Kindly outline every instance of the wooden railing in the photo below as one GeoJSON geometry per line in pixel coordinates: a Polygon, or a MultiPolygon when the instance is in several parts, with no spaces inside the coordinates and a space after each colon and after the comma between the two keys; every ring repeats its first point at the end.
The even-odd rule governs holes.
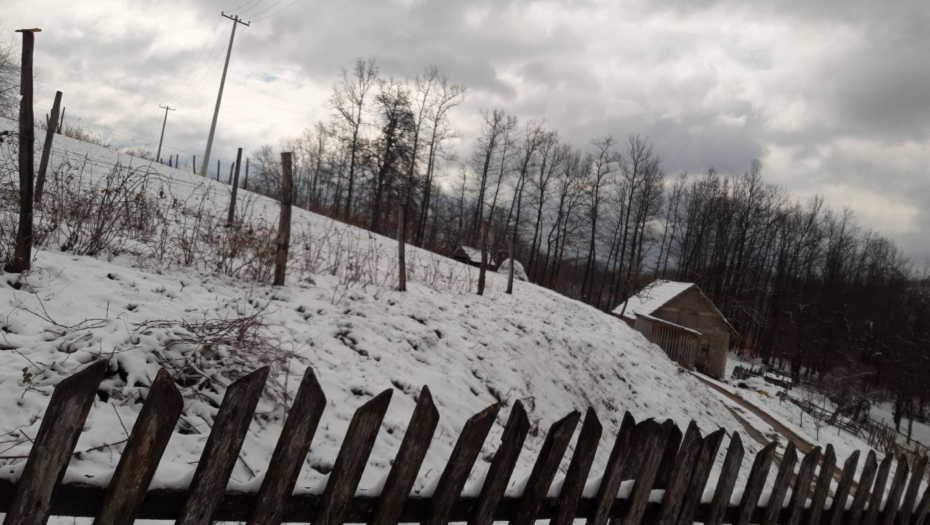
{"type": "Polygon", "coordinates": [[[107,488],[60,485],[107,365],[101,360],[59,383],[53,394],[19,482],[0,482],[0,511],[6,512],[5,524],[44,524],[51,515],[96,517],[95,523],[128,524],[139,518],[173,520],[184,525],[228,521],[278,525],[281,521],[334,525],[351,522],[393,525],[402,522],[443,525],[452,521],[483,525],[505,520],[517,525],[531,525],[535,520],[548,519],[552,525],[569,525],[574,519],[585,519],[588,525],[635,525],[746,524],[825,525],[924,525],[930,507],[930,489],[918,494],[928,464],[925,457],[912,467],[902,457],[891,481],[892,455],[879,464],[875,453],[869,451],[860,477],[854,479],[860,453],[856,452],[844,463],[831,507],[825,506],[837,463],[832,447],[817,448],[802,459],[790,443],[778,459],[772,442],[755,456],[738,504],[730,506],[744,454],[740,434],[732,433],[710,503],[701,499],[726,432],[722,428],[703,437],[693,421],[683,433],[672,421],[636,420],[625,413],[594,497],[583,495],[603,430],[595,411],[573,412],[551,425],[521,496],[504,496],[530,427],[526,412],[519,400],[512,405],[500,443],[478,495],[464,498],[461,493],[502,406],[494,404],[471,417],[464,426],[431,497],[409,496],[440,418],[427,387],[423,388],[381,494],[361,497],[356,494],[393,391],[384,391],[356,410],[322,495],[291,494],[327,401],[310,367],[304,376],[258,493],[233,493],[225,490],[269,370],[262,368],[229,386],[189,487],[178,491],[147,490],[183,407],[181,397],[169,375],[162,369],[153,383],[107,488]],[[559,496],[547,496],[579,423],[581,427],[559,496]],[[770,472],[777,465],[774,483],[767,505],[758,506],[770,472]],[[628,496],[617,498],[622,480],[635,480],[628,496]],[[661,498],[652,498],[654,489],[665,489],[661,498]],[[883,511],[879,495],[888,492],[883,511]],[[793,487],[791,499],[785,505],[788,488],[793,487]]]}

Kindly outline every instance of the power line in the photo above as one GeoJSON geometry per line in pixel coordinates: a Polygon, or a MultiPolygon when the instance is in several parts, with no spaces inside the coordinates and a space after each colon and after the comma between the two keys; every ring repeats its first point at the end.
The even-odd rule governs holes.
{"type": "Polygon", "coordinates": [[[176,103],[179,107],[191,99],[192,90],[195,93],[209,76],[210,72],[218,59],[222,54],[218,51],[221,49],[219,45],[224,39],[221,37],[227,32],[224,28],[220,38],[217,38],[209,54],[195,75],[191,80],[187,87],[175,100],[181,100],[184,96],[182,103],[176,103]],[[212,57],[213,61],[209,62],[212,57]]]}
{"type": "Polygon", "coordinates": [[[284,0],[277,0],[277,1],[261,11],[253,14],[252,17],[261,15],[274,7],[282,2],[284,0]]]}
{"type": "Polygon", "coordinates": [[[204,70],[204,74],[198,80],[195,87],[192,83],[191,87],[183,101],[177,104],[179,106],[184,106],[194,98],[200,91],[206,81],[212,78],[219,65],[219,59],[223,56],[221,52],[216,54],[208,69],[204,70]]]}
{"type": "Polygon", "coordinates": [[[250,0],[243,4],[238,7],[233,9],[231,12],[233,12],[237,11],[250,4],[254,2],[256,0],[250,0]]]}
{"type": "Polygon", "coordinates": [[[190,77],[192,81],[191,75],[200,63],[204,51],[205,51],[219,26],[222,17],[218,17],[216,22],[210,34],[201,49],[197,58],[191,66],[187,73],[180,83],[176,86],[175,90],[168,99],[170,103],[174,99],[190,77]]]}
{"type": "Polygon", "coordinates": [[[295,0],[278,11],[276,11],[270,15],[255,20],[253,21],[257,22],[268,19],[286,10],[292,6],[300,1],[301,0],[295,0]]]}
{"type": "Polygon", "coordinates": [[[259,0],[258,2],[239,14],[240,17],[249,15],[250,12],[253,11],[262,5],[262,3],[266,0],[259,0]]]}

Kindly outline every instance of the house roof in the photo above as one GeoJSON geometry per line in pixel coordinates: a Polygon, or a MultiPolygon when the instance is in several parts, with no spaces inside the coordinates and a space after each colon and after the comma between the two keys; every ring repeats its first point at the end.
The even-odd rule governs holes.
{"type": "Polygon", "coordinates": [[[693,288],[697,289],[708,303],[711,308],[730,329],[734,334],[736,331],[723,314],[716,307],[710,299],[706,297],[694,283],[679,282],[664,280],[656,280],[628,300],[629,303],[624,312],[624,302],[615,308],[612,313],[619,316],[622,310],[624,319],[635,320],[637,314],[642,315],[650,315],[680,295],[693,288]]]}
{"type": "MultiPolygon", "coordinates": [[[[481,264],[481,251],[477,249],[465,245],[461,245],[454,251],[453,257],[467,260],[474,264],[481,264]]],[[[494,262],[489,253],[488,256],[488,266],[494,266],[494,262]]]]}
{"type": "Polygon", "coordinates": [[[663,319],[651,316],[647,314],[641,313],[637,313],[636,316],[650,320],[650,321],[665,325],[681,331],[696,337],[703,335],[699,331],[682,326],[663,319]]]}

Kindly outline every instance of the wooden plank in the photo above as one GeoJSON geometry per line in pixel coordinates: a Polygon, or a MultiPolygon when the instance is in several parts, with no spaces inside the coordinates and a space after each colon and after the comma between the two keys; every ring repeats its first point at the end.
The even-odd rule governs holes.
{"type": "Polygon", "coordinates": [[[792,441],[788,441],[781,462],[778,472],[776,476],[767,506],[762,520],[760,525],[775,525],[779,519],[787,493],[789,487],[794,473],[794,468],[797,462],[797,453],[795,445],[792,441]]]}
{"type": "Polygon", "coordinates": [[[699,456],[693,471],[677,521],[677,525],[690,525],[695,522],[694,517],[700,503],[720,446],[726,434],[726,430],[721,428],[703,439],[699,456]]]}
{"type": "Polygon", "coordinates": [[[843,468],[843,472],[835,493],[831,507],[829,520],[827,520],[828,525],[840,525],[843,516],[846,509],[846,505],[853,482],[860,455],[860,451],[856,450],[847,459],[843,468]]]}
{"type": "MultiPolygon", "coordinates": [[[[248,523],[250,525],[277,525],[281,523],[287,502],[292,493],[302,466],[308,452],[326,404],[326,398],[313,372],[312,367],[307,367],[273,453],[259,492],[254,511],[248,523]]],[[[235,172],[238,174],[238,164],[235,172]]],[[[241,147],[239,151],[241,161],[241,147]]]]}
{"type": "Polygon", "coordinates": [[[490,467],[479,495],[477,508],[473,517],[468,521],[468,525],[490,525],[493,520],[493,516],[505,492],[520,453],[529,430],[529,424],[526,412],[521,401],[517,400],[512,408],[501,439],[501,444],[496,453],[490,467]]]}
{"type": "Polygon", "coordinates": [[[633,434],[636,424],[634,419],[630,413],[626,412],[621,423],[620,429],[616,438],[595,497],[594,504],[595,508],[591,516],[587,518],[586,525],[605,525],[610,517],[611,508],[616,499],[622,479],[622,475],[624,468],[624,463],[628,461],[631,454],[631,447],[633,434]]]}
{"type": "Polygon", "coordinates": [[[178,525],[205,525],[210,524],[222,498],[229,478],[238,459],[239,451],[253,417],[253,413],[261,395],[269,371],[269,367],[264,367],[240,379],[228,387],[222,404],[214,420],[213,428],[205,445],[195,473],[188,490],[185,504],[177,521],[178,525]]]}
{"type": "MultiPolygon", "coordinates": [[[[656,477],[654,488],[659,489],[666,489],[670,481],[673,470],[679,455],[679,451],[683,446],[683,436],[681,431],[676,424],[673,428],[668,440],[656,477]]],[[[690,432],[692,433],[697,432],[697,439],[701,439],[696,425],[693,420],[689,425],[685,437],[690,432]]],[[[689,438],[694,439],[692,434],[689,438]]]]}
{"type": "Polygon", "coordinates": [[[795,482],[788,509],[788,520],[786,525],[798,525],[801,519],[803,510],[808,496],[813,479],[815,469],[821,454],[821,447],[816,447],[809,453],[805,457],[802,461],[795,482]]]}
{"type": "Polygon", "coordinates": [[[551,520],[550,525],[571,525],[574,521],[579,502],[582,496],[597,450],[602,432],[602,426],[593,408],[589,407],[585,416],[568,470],[559,495],[558,506],[555,517],[551,520]]]}
{"type": "Polygon", "coordinates": [[[183,408],[183,399],[166,369],[160,369],[150,387],[144,404],[135,422],[130,436],[121,456],[113,476],[107,487],[101,508],[94,523],[112,525],[133,524],[139,507],[143,500],[183,408]]]}
{"type": "Polygon", "coordinates": [[[830,491],[832,481],[835,470],[836,457],[832,445],[828,445],[821,463],[819,475],[817,479],[816,486],[811,501],[810,510],[808,516],[808,525],[819,525],[822,512],[828,495],[830,491]]]}
{"type": "Polygon", "coordinates": [[[855,492],[853,501],[846,521],[848,525],[859,525],[864,514],[864,509],[869,497],[870,489],[875,478],[878,465],[875,452],[870,450],[858,482],[855,492]]]}
{"type": "Polygon", "coordinates": [[[869,499],[868,509],[863,518],[864,525],[876,525],[878,517],[893,460],[893,455],[889,454],[885,458],[880,465],[873,489],[869,499]]]}
{"type": "Polygon", "coordinates": [[[348,504],[355,494],[372,450],[393,393],[393,389],[387,389],[366,403],[355,412],[349,426],[324,490],[322,507],[319,515],[315,521],[315,525],[340,525],[344,523],[348,504]]]}
{"type": "Polygon", "coordinates": [[[656,525],[675,525],[689,484],[703,443],[696,424],[692,421],[689,425],[683,440],[668,481],[656,525]]]}
{"type": "Polygon", "coordinates": [[[580,418],[580,412],[573,411],[550,427],[525,487],[521,499],[521,504],[516,519],[511,521],[511,525],[531,525],[535,522],[537,514],[546,497],[578,422],[580,418]]]}
{"type": "Polygon", "coordinates": [[[449,522],[454,506],[459,498],[469,475],[500,409],[500,404],[494,404],[473,416],[466,422],[434,491],[423,525],[445,525],[449,522]]]}
{"type": "Polygon", "coordinates": [[[640,424],[644,427],[643,440],[637,443],[637,452],[643,459],[636,474],[632,493],[625,514],[619,521],[620,525],[638,525],[641,521],[646,508],[669,435],[674,427],[674,423],[670,420],[660,425],[652,420],[648,420],[640,424]]]}
{"type": "Polygon", "coordinates": [[[738,518],[735,525],[748,525],[753,512],[757,506],[767,479],[773,459],[777,443],[773,441],[762,449],[756,456],[750,471],[743,495],[738,506],[738,518]]]}
{"type": "Polygon", "coordinates": [[[919,460],[915,467],[913,472],[899,512],[897,521],[899,525],[908,525],[913,520],[915,507],[919,489],[927,469],[929,459],[925,456],[919,460]]]}
{"type": "Polygon", "coordinates": [[[721,525],[738,477],[740,467],[744,454],[744,450],[739,433],[733,432],[724,462],[710,506],[708,515],[704,522],[705,525],[721,525]]]}
{"type": "Polygon", "coordinates": [[[898,510],[906,485],[909,472],[909,464],[903,453],[898,460],[898,467],[896,470],[885,506],[882,523],[885,525],[894,525],[898,510]]]}
{"type": "Polygon", "coordinates": [[[911,520],[910,525],[923,525],[925,522],[927,517],[930,512],[930,485],[927,486],[914,514],[914,518],[911,520]]]}
{"type": "Polygon", "coordinates": [[[417,403],[390,472],[383,487],[375,517],[372,521],[373,525],[396,525],[415,481],[439,421],[439,414],[434,404],[429,387],[423,386],[417,399],[417,403]]]}
{"type": "Polygon", "coordinates": [[[11,504],[4,520],[4,525],[41,525],[46,523],[49,517],[56,486],[61,482],[95,397],[96,392],[107,366],[107,360],[99,360],[81,371],[66,378],[56,386],[44,415],[11,504]]]}

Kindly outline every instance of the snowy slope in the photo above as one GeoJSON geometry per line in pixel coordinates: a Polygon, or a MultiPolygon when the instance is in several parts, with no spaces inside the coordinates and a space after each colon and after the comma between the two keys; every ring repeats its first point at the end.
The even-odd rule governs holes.
{"type": "MultiPolygon", "coordinates": [[[[499,399],[509,408],[519,398],[527,408],[533,427],[512,482],[515,488],[527,476],[549,425],[571,411],[595,407],[605,428],[591,481],[601,474],[624,410],[639,418],[672,418],[683,427],[694,418],[705,433],[720,427],[739,431],[740,425],[716,396],[689,374],[683,373],[656,347],[614,317],[531,284],[516,282],[514,296],[503,294],[507,276],[489,273],[487,296],[474,295],[477,269],[409,246],[409,292],[394,291],[396,242],[295,208],[289,285],[281,290],[244,278],[221,275],[198,263],[188,266],[154,258],[154,247],[137,241],[117,256],[77,256],[48,245],[38,252],[33,271],[23,276],[4,274],[0,286],[0,353],[0,436],[0,477],[17,478],[55,383],[90,361],[108,357],[112,369],[93,408],[77,449],[85,452],[71,461],[66,481],[104,485],[111,475],[124,440],[142,405],[138,403],[161,363],[190,358],[202,350],[178,342],[179,322],[196,323],[246,318],[259,319],[276,366],[233,475],[232,489],[257,490],[284,419],[283,393],[292,395],[306,366],[314,368],[329,402],[298,482],[298,491],[321,491],[353,411],[384,389],[396,389],[360,490],[376,488],[387,474],[422,384],[429,386],[442,417],[415,489],[428,490],[438,477],[466,419],[499,399]]],[[[182,487],[189,481],[225,385],[248,368],[262,366],[261,357],[251,356],[236,367],[218,368],[210,392],[184,387],[185,413],[158,471],[152,487],[182,487]]],[[[166,192],[182,203],[197,202],[217,217],[225,216],[227,186],[163,166],[152,166],[161,182],[145,187],[151,193],[166,192]]],[[[69,161],[91,179],[104,177],[116,162],[139,164],[140,160],[58,136],[52,166],[69,161]]],[[[276,202],[244,192],[244,212],[256,225],[274,225],[279,210],[276,202]]],[[[485,472],[510,411],[503,408],[470,479],[472,492],[485,472]]],[[[747,465],[759,445],[747,439],[747,465]]],[[[13,128],[12,122],[0,120],[0,130],[13,128]]]]}

